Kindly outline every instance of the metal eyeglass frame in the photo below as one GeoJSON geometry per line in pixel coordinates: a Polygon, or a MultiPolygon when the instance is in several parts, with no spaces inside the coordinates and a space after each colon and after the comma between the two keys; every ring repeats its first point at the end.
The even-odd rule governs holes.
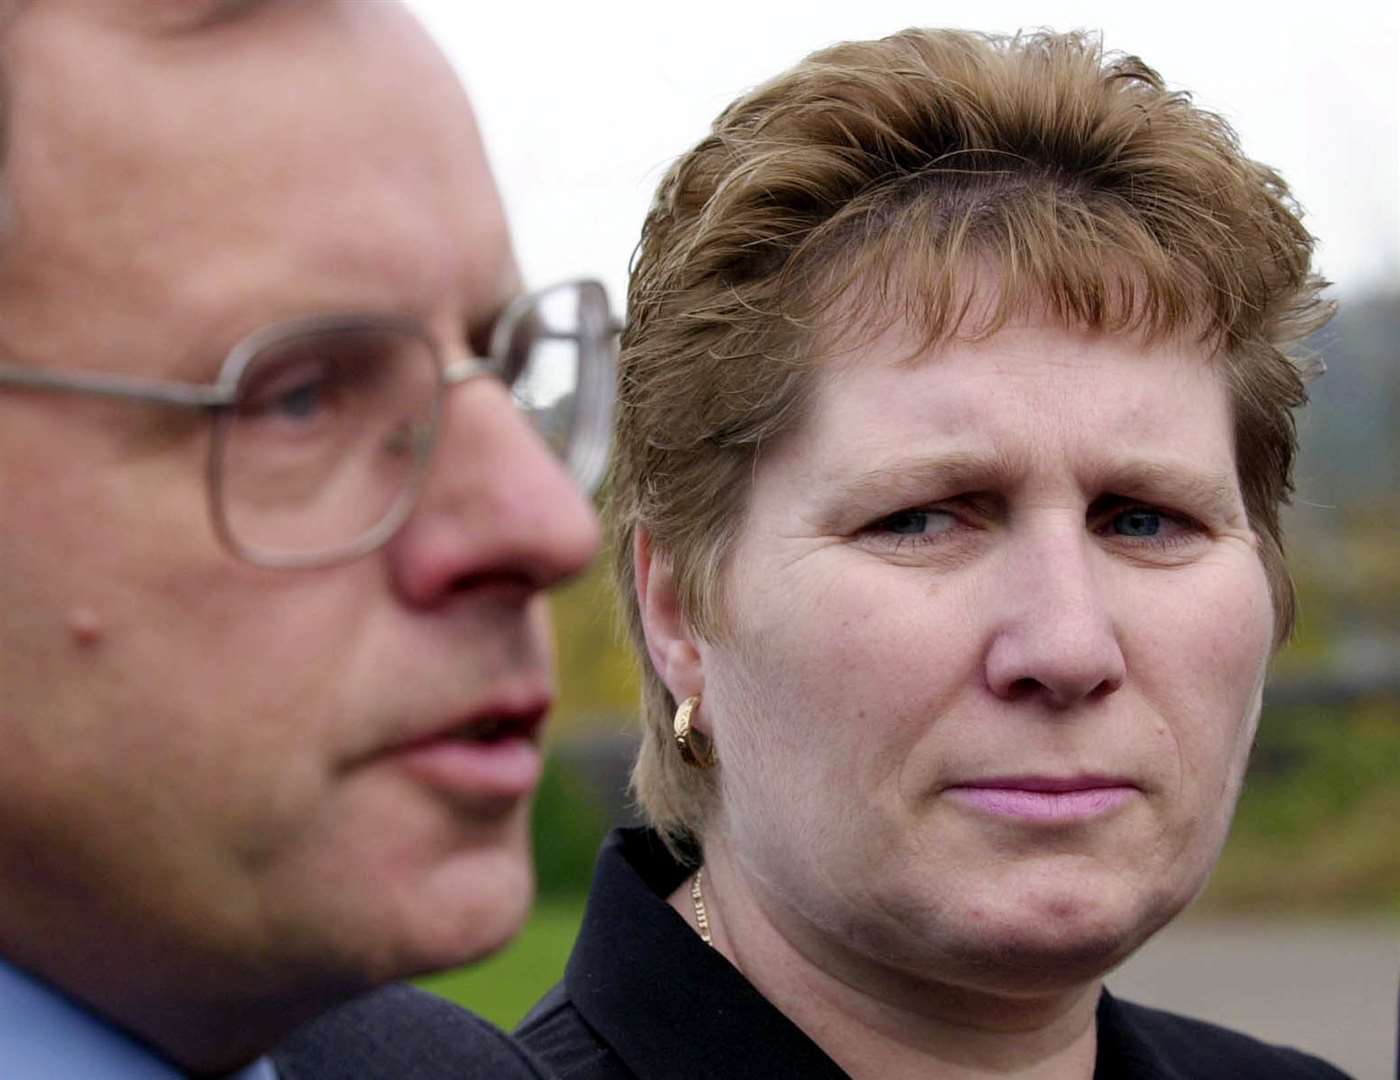
{"type": "Polygon", "coordinates": [[[465,356],[446,364],[439,345],[421,321],[405,316],[370,314],[317,315],[282,321],[263,328],[238,342],[229,352],[213,384],[82,372],[60,372],[0,363],[0,385],[96,396],[206,411],[214,421],[206,474],[210,516],[220,541],[236,558],[269,569],[301,569],[330,566],[359,559],[388,542],[407,520],[417,502],[439,432],[444,399],[449,389],[482,376],[500,377],[509,387],[519,373],[508,369],[513,332],[542,296],[569,286],[594,295],[600,303],[581,306],[578,332],[541,332],[540,340],[576,340],[579,346],[578,400],[584,403],[581,429],[571,439],[565,463],[575,481],[587,495],[595,491],[607,464],[614,393],[615,340],[622,327],[612,315],[603,285],[591,279],[572,279],[518,296],[495,318],[485,358],[465,356]],[[439,382],[433,405],[429,438],[417,442],[414,473],[382,519],[354,541],[326,552],[270,554],[246,547],[230,530],[224,506],[221,460],[229,412],[237,403],[247,367],[273,343],[294,338],[351,330],[385,330],[420,340],[437,363],[439,382]]]}

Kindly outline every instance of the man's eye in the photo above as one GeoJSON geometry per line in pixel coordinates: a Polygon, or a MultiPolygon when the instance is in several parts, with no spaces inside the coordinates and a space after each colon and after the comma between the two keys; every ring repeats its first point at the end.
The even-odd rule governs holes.
{"type": "Polygon", "coordinates": [[[303,363],[284,369],[269,372],[250,382],[240,402],[239,411],[244,418],[282,419],[302,422],[313,419],[331,404],[330,400],[338,382],[330,365],[303,363]]]}
{"type": "Polygon", "coordinates": [[[322,382],[309,382],[280,394],[273,407],[276,412],[291,419],[307,419],[323,406],[324,386],[322,382]]]}

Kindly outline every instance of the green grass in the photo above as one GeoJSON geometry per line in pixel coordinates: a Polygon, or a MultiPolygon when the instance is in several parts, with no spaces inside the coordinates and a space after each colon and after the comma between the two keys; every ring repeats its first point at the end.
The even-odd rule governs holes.
{"type": "Polygon", "coordinates": [[[546,898],[538,904],[520,936],[506,949],[480,964],[442,973],[419,980],[418,985],[461,1004],[507,1030],[515,1026],[537,999],[559,980],[582,918],[583,896],[546,898]]]}

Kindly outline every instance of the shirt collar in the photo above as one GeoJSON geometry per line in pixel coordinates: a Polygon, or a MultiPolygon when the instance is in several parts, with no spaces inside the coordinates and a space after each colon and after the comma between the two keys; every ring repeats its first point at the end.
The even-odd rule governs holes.
{"type": "Polygon", "coordinates": [[[847,1075],[796,1025],[766,1000],[722,954],[704,943],[664,899],[690,872],[674,861],[654,833],[637,829],[614,831],[602,851],[579,937],[565,973],[565,985],[578,1011],[638,1076],[802,1077],[806,1080],[841,1080],[847,1075]],[[677,1068],[677,1048],[684,1048],[685,1066],[677,1068]]]}
{"type": "MultiPolygon", "coordinates": [[[[7,1077],[16,1080],[54,1080],[81,1077],[97,1080],[184,1080],[185,1074],[147,1045],[104,1020],[51,985],[0,959],[0,1040],[7,1077]]],[[[229,1080],[278,1080],[269,1059],[263,1058],[230,1076],[229,1080]]]]}

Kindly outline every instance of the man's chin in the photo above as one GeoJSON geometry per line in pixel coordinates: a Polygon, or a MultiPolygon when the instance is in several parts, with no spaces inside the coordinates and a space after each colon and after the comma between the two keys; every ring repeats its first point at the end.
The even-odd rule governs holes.
{"type": "Polygon", "coordinates": [[[527,839],[521,837],[458,852],[443,862],[395,884],[395,897],[355,921],[359,926],[340,950],[352,964],[365,988],[475,963],[507,947],[523,928],[533,904],[535,883],[527,839]]]}
{"type": "Polygon", "coordinates": [[[535,893],[535,881],[528,846],[519,849],[480,853],[455,872],[447,887],[437,891],[432,910],[420,912],[421,922],[429,931],[423,941],[425,949],[419,974],[477,962],[507,947],[521,931],[530,913],[535,893]]]}

